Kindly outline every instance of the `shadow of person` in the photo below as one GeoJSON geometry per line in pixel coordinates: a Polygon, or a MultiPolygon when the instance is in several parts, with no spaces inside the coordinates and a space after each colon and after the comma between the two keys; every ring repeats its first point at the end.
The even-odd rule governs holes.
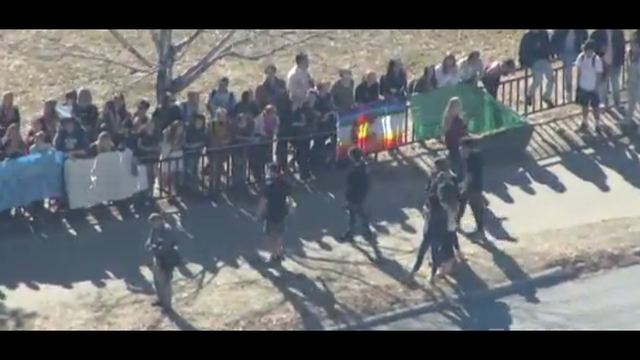
{"type": "MultiPolygon", "coordinates": [[[[470,240],[486,251],[489,252],[492,257],[495,264],[505,276],[512,284],[521,283],[525,283],[532,279],[521,267],[515,259],[497,247],[494,242],[488,240],[482,237],[470,237],[470,240]]],[[[536,304],[540,302],[537,296],[537,291],[535,286],[519,286],[518,294],[524,298],[527,302],[536,304]]]]}
{"type": "Polygon", "coordinates": [[[457,302],[447,307],[441,311],[442,315],[449,319],[453,324],[457,326],[462,330],[509,330],[512,324],[512,318],[510,312],[510,308],[506,303],[499,301],[492,297],[482,298],[474,297],[474,292],[489,290],[489,287],[466,262],[457,264],[456,271],[450,275],[455,281],[455,283],[448,282],[454,290],[458,298],[457,302]]]}
{"type": "Polygon", "coordinates": [[[527,162],[523,165],[523,170],[528,174],[532,181],[546,186],[552,190],[558,193],[563,193],[567,191],[566,187],[559,178],[558,176],[544,167],[539,165],[538,163],[532,160],[527,162]]]}
{"type": "MultiPolygon", "coordinates": [[[[608,179],[606,174],[598,163],[593,160],[591,156],[587,155],[581,151],[572,151],[559,154],[560,161],[567,171],[571,172],[577,177],[585,181],[593,183],[601,192],[609,192],[610,188],[607,182],[608,179]]],[[[573,140],[563,133],[559,133],[559,136],[568,143],[573,142],[573,140]]],[[[587,138],[584,143],[590,142],[587,138]]],[[[598,144],[595,144],[591,147],[595,147],[598,144]]]]}
{"type": "Polygon", "coordinates": [[[617,142],[613,142],[608,146],[597,149],[595,153],[595,160],[599,163],[615,171],[628,183],[636,188],[640,188],[640,162],[637,153],[629,148],[629,146],[617,142]]]}
{"type": "Polygon", "coordinates": [[[183,331],[199,331],[201,330],[197,328],[193,325],[181,315],[177,312],[175,310],[171,310],[166,313],[167,318],[180,330],[183,331]]]}
{"type": "Polygon", "coordinates": [[[312,310],[309,305],[315,306],[323,311],[331,321],[346,323],[345,314],[338,309],[338,303],[333,293],[320,278],[321,289],[317,283],[304,274],[291,272],[281,265],[269,264],[256,260],[257,256],[251,256],[247,258],[248,264],[264,278],[268,280],[282,295],[287,302],[289,302],[299,316],[304,330],[320,330],[324,329],[324,325],[319,315],[312,310]]]}
{"type": "Polygon", "coordinates": [[[497,216],[489,207],[485,207],[484,212],[484,226],[486,233],[490,235],[497,240],[513,242],[517,241],[504,227],[502,224],[508,218],[497,216]]]}
{"type": "Polygon", "coordinates": [[[380,248],[376,236],[366,241],[373,253],[372,255],[371,253],[354,241],[350,246],[360,253],[373,265],[379,270],[400,284],[414,288],[418,286],[417,282],[414,281],[410,273],[398,262],[392,259],[385,257],[380,248]]]}

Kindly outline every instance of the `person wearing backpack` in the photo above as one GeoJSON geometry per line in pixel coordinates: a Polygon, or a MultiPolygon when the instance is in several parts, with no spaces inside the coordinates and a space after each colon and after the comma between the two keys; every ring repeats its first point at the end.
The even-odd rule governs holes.
{"type": "Polygon", "coordinates": [[[176,237],[173,229],[163,218],[159,213],[152,213],[149,218],[151,229],[146,243],[145,248],[152,253],[153,259],[151,267],[157,299],[152,305],[161,307],[164,313],[172,311],[172,282],[174,269],[179,266],[181,262],[181,258],[178,251],[176,237]]]}
{"type": "Polygon", "coordinates": [[[597,44],[592,40],[588,40],[583,47],[583,52],[579,54],[575,62],[575,66],[577,69],[577,77],[576,103],[582,107],[582,120],[579,131],[588,131],[588,120],[589,108],[591,108],[593,113],[596,125],[596,131],[601,133],[600,118],[600,95],[599,91],[603,78],[603,73],[604,65],[602,59],[596,54],[597,44]]]}

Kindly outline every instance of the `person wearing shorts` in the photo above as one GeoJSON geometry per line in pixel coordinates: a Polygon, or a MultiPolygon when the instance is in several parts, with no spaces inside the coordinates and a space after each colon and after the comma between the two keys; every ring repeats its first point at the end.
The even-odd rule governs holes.
{"type": "Polygon", "coordinates": [[[258,215],[264,222],[263,230],[266,238],[267,248],[270,253],[270,261],[275,262],[279,262],[283,260],[283,238],[286,228],[286,221],[289,211],[289,207],[288,203],[291,193],[291,186],[284,176],[277,164],[270,164],[268,167],[268,180],[262,192],[257,211],[258,215]]]}
{"type": "Polygon", "coordinates": [[[592,110],[596,126],[596,131],[601,133],[600,118],[600,112],[599,108],[600,102],[600,98],[598,90],[602,80],[603,68],[603,63],[601,58],[595,53],[596,47],[596,43],[590,40],[583,45],[583,52],[579,54],[575,62],[575,67],[577,68],[578,80],[578,87],[576,93],[576,103],[582,107],[582,121],[580,127],[580,131],[588,131],[588,122],[589,108],[593,109],[592,110]]]}

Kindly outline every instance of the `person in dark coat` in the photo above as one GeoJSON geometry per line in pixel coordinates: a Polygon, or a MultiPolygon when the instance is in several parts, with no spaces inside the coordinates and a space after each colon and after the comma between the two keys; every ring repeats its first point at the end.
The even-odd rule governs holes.
{"type": "Polygon", "coordinates": [[[519,58],[521,66],[530,71],[532,78],[526,93],[526,102],[529,106],[533,105],[533,98],[536,91],[542,84],[543,78],[547,78],[543,94],[542,99],[549,107],[553,107],[554,104],[551,98],[555,82],[551,60],[553,56],[553,50],[550,38],[547,30],[541,29],[531,29],[524,34],[520,43],[519,52],[519,58]]]}
{"type": "Polygon", "coordinates": [[[151,229],[146,243],[145,248],[152,253],[153,258],[152,267],[153,281],[156,292],[157,300],[152,305],[161,307],[164,312],[168,312],[172,310],[172,299],[173,295],[171,282],[175,268],[179,266],[181,261],[177,248],[177,243],[173,228],[163,219],[162,215],[156,213],[152,213],[149,218],[151,229]]]}
{"type": "Polygon", "coordinates": [[[616,107],[620,108],[621,104],[620,94],[621,88],[621,77],[622,71],[625,61],[626,45],[624,32],[620,29],[597,29],[592,33],[590,37],[596,44],[596,53],[603,61],[603,81],[601,82],[600,99],[605,107],[609,105],[608,96],[609,92],[612,92],[613,102],[616,107]]]}
{"type": "Polygon", "coordinates": [[[577,55],[581,53],[583,44],[588,40],[589,35],[587,29],[554,29],[551,38],[554,55],[563,61],[563,71],[564,89],[568,99],[573,99],[574,84],[573,83],[573,68],[577,55]]]}
{"type": "Polygon", "coordinates": [[[483,195],[483,167],[484,167],[482,154],[477,144],[478,140],[470,138],[465,138],[461,143],[461,151],[465,166],[464,178],[460,200],[459,209],[457,217],[457,221],[459,224],[464,215],[467,205],[470,207],[476,224],[475,232],[484,236],[484,207],[485,207],[483,195]]]}
{"type": "Polygon", "coordinates": [[[351,167],[347,176],[345,198],[348,217],[348,227],[341,237],[342,241],[353,241],[353,237],[355,232],[355,225],[358,219],[360,220],[364,237],[368,240],[372,240],[372,233],[370,227],[370,219],[368,213],[365,211],[364,204],[370,190],[370,179],[366,164],[363,157],[363,154],[360,148],[354,147],[349,150],[349,157],[351,161],[351,167]]]}

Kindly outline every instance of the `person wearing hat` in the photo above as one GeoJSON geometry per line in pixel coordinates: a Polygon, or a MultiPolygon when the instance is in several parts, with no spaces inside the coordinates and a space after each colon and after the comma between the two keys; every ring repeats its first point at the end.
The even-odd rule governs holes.
{"type": "Polygon", "coordinates": [[[172,227],[166,222],[161,214],[157,213],[152,213],[149,218],[151,229],[145,245],[145,248],[152,253],[153,259],[151,267],[153,278],[154,287],[156,292],[157,299],[152,306],[160,306],[165,313],[172,310],[172,285],[173,273],[176,267],[180,266],[181,260],[180,255],[178,251],[176,238],[172,227]]]}
{"type": "Polygon", "coordinates": [[[364,204],[370,189],[370,178],[366,164],[361,149],[357,147],[354,147],[349,150],[349,157],[351,161],[351,167],[349,170],[346,181],[346,187],[345,198],[347,203],[346,208],[348,216],[348,227],[341,237],[342,241],[353,241],[356,221],[360,219],[363,232],[362,234],[367,240],[371,240],[373,236],[370,227],[370,221],[369,216],[364,208],[364,204]]]}
{"type": "Polygon", "coordinates": [[[285,178],[279,166],[275,163],[272,163],[267,166],[267,182],[262,192],[256,213],[256,218],[264,222],[264,231],[266,239],[267,247],[269,249],[271,262],[280,262],[284,259],[283,246],[283,238],[286,228],[286,220],[289,213],[289,207],[293,205],[291,198],[291,185],[285,178]]]}
{"type": "Polygon", "coordinates": [[[476,139],[466,138],[461,141],[461,153],[463,158],[465,169],[464,173],[465,175],[461,185],[462,191],[460,198],[459,210],[457,218],[459,224],[463,217],[468,203],[471,209],[476,225],[475,232],[480,235],[484,235],[484,206],[485,206],[483,194],[483,158],[478,146],[476,139]]]}

